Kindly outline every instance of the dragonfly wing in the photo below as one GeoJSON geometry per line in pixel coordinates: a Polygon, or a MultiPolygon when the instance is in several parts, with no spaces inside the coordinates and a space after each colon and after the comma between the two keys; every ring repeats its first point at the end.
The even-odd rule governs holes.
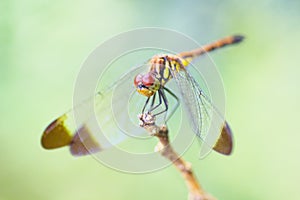
{"type": "Polygon", "coordinates": [[[74,124],[74,118],[72,112],[68,112],[58,118],[51,123],[45,130],[42,136],[41,142],[43,147],[46,149],[54,149],[65,146],[70,146],[70,150],[73,156],[78,156],[85,155],[98,152],[101,150],[101,146],[98,141],[94,139],[92,134],[87,127],[83,124],[76,126],[74,124]],[[90,142],[89,149],[85,148],[85,144],[90,142]]]}
{"type": "Polygon", "coordinates": [[[208,152],[211,147],[216,151],[223,154],[227,155],[231,154],[233,142],[232,144],[232,133],[230,128],[228,124],[225,119],[224,115],[215,106],[212,102],[210,98],[202,91],[199,85],[191,75],[187,72],[189,77],[193,84],[193,88],[195,88],[194,92],[200,103],[200,107],[202,115],[202,119],[203,123],[202,128],[207,125],[207,129],[203,128],[206,131],[205,142],[207,145],[202,148],[202,155],[204,155],[208,152]],[[209,147],[206,151],[205,147],[209,147]]]}
{"type": "Polygon", "coordinates": [[[133,79],[135,74],[145,70],[145,65],[131,70],[123,76],[110,87],[97,93],[94,97],[88,99],[81,104],[75,107],[70,111],[53,121],[44,131],[41,142],[43,147],[47,149],[53,149],[69,145],[72,155],[79,156],[96,153],[108,148],[121,142],[128,138],[146,134],[144,130],[139,127],[137,115],[138,115],[141,108],[135,105],[139,104],[143,105],[144,98],[135,98],[136,92],[134,92],[133,79]],[[137,99],[141,102],[136,102],[137,99]]]}
{"type": "Polygon", "coordinates": [[[203,92],[198,84],[195,80],[189,73],[185,68],[179,71],[173,71],[170,69],[173,77],[179,88],[181,94],[181,98],[183,102],[188,115],[188,119],[191,125],[193,131],[203,142],[200,154],[201,158],[206,155],[213,149],[223,154],[227,155],[231,153],[232,145],[232,138],[230,129],[224,118],[220,112],[215,107],[209,98],[203,92]]]}

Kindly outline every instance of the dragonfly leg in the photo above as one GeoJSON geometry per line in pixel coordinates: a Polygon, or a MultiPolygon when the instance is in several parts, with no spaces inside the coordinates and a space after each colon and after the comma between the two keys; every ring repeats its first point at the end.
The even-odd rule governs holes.
{"type": "MultiPolygon", "coordinates": [[[[152,105],[149,111],[150,112],[151,112],[157,108],[162,104],[162,98],[160,94],[159,95],[159,103],[155,106],[153,108],[154,102],[153,100],[152,105]]],[[[155,92],[154,96],[156,94],[155,92]]]]}
{"type": "Polygon", "coordinates": [[[159,89],[158,92],[161,99],[162,97],[163,103],[164,101],[165,109],[164,110],[160,112],[155,114],[154,116],[156,116],[166,112],[168,109],[168,101],[163,89],[159,89]]]}
{"type": "Polygon", "coordinates": [[[165,121],[168,121],[172,116],[175,112],[179,106],[180,102],[178,97],[170,90],[168,88],[164,87],[164,90],[170,94],[174,99],[175,97],[176,103],[174,107],[171,111],[169,115],[168,116],[165,121]]]}
{"type": "Polygon", "coordinates": [[[155,102],[156,94],[155,92],[154,95],[153,94],[151,105],[149,111],[150,112],[154,109],[156,108],[153,108],[155,102]]]}
{"type": "Polygon", "coordinates": [[[165,116],[165,121],[168,121],[172,116],[175,112],[179,106],[180,102],[179,99],[172,91],[165,87],[162,87],[163,91],[162,89],[159,93],[158,91],[159,99],[159,103],[155,106],[151,108],[150,108],[149,112],[151,112],[156,109],[164,102],[165,108],[166,109],[154,115],[155,116],[159,115],[168,111],[168,101],[166,96],[164,92],[164,90],[170,94],[176,101],[176,103],[174,107],[171,111],[169,115],[166,118],[165,116]]]}
{"type": "Polygon", "coordinates": [[[142,115],[144,113],[146,106],[147,106],[150,99],[150,97],[148,97],[146,101],[142,110],[142,115]]]}

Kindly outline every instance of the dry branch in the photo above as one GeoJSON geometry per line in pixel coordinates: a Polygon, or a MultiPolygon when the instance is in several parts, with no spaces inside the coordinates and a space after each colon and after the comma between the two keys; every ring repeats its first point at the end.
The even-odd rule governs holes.
{"type": "Polygon", "coordinates": [[[215,198],[206,193],[200,185],[192,171],[191,164],[183,160],[174,150],[169,142],[168,129],[166,125],[158,126],[155,123],[155,118],[150,114],[143,114],[139,116],[140,122],[140,126],[144,128],[148,131],[150,135],[156,136],[159,140],[158,144],[157,144],[156,148],[160,153],[163,156],[172,162],[175,167],[179,170],[185,181],[189,191],[188,200],[215,200],[215,198]]]}

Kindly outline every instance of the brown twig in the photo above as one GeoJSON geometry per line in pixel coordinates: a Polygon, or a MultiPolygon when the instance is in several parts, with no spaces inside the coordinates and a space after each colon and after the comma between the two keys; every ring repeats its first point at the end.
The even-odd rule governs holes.
{"type": "Polygon", "coordinates": [[[189,191],[188,200],[215,200],[215,198],[206,193],[198,182],[195,176],[192,171],[191,164],[186,162],[181,158],[179,156],[174,150],[169,142],[168,129],[166,125],[158,126],[155,123],[155,118],[150,114],[143,114],[139,116],[140,122],[140,126],[146,129],[151,135],[155,136],[159,139],[159,143],[157,144],[156,148],[160,153],[163,156],[172,162],[175,167],[179,170],[186,182],[189,191]]]}

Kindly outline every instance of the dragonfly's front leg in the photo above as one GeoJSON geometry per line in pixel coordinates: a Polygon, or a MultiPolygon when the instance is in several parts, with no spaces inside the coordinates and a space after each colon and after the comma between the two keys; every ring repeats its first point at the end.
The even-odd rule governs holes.
{"type": "Polygon", "coordinates": [[[156,93],[154,93],[154,95],[150,97],[148,97],[148,99],[146,101],[142,110],[142,112],[143,114],[150,100],[150,98],[152,98],[150,108],[147,112],[148,113],[150,113],[160,106],[162,103],[162,98],[160,94],[159,95],[159,102],[158,104],[154,106],[156,97],[156,93]]]}
{"type": "Polygon", "coordinates": [[[179,106],[180,102],[178,97],[170,90],[168,88],[164,87],[164,90],[170,94],[174,99],[175,97],[176,103],[174,107],[171,111],[169,115],[168,114],[168,118],[164,121],[168,121],[172,116],[175,112],[179,106]]]}
{"type": "Polygon", "coordinates": [[[152,106],[154,105],[155,97],[156,93],[155,92],[154,97],[152,100],[152,104],[149,110],[149,112],[151,112],[157,108],[162,104],[162,98],[160,94],[159,95],[159,102],[156,106],[152,106]]]}
{"type": "Polygon", "coordinates": [[[148,97],[146,101],[142,110],[142,115],[144,113],[145,109],[148,104],[149,101],[151,97],[148,97]]]}
{"type": "MultiPolygon", "coordinates": [[[[164,88],[158,90],[159,98],[163,100],[165,107],[166,108],[162,111],[154,115],[155,116],[159,115],[166,112],[168,109],[168,101],[163,89],[164,88]]],[[[160,101],[160,104],[158,106],[162,103],[160,101]]]]}

